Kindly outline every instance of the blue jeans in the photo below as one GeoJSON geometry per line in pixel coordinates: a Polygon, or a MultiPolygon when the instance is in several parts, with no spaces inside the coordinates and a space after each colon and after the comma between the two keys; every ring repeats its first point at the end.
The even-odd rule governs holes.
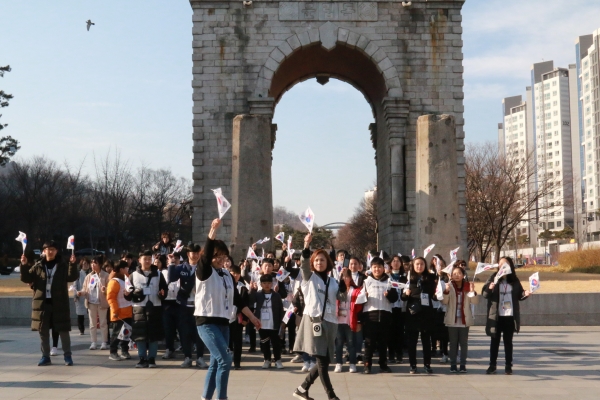
{"type": "Polygon", "coordinates": [[[336,340],[336,364],[343,364],[343,346],[346,342],[349,355],[349,363],[356,365],[356,351],[353,339],[354,336],[348,324],[338,324],[338,328],[336,340]]]}
{"type": "Polygon", "coordinates": [[[136,342],[138,350],[138,356],[141,358],[149,359],[150,358],[156,358],[157,353],[158,349],[158,342],[150,342],[150,343],[143,341],[140,341],[136,342]]]}
{"type": "Polygon", "coordinates": [[[227,388],[229,375],[232,363],[232,356],[228,346],[229,344],[229,325],[204,324],[197,327],[198,333],[203,342],[210,352],[210,361],[205,380],[203,396],[206,399],[211,399],[216,389],[217,394],[217,399],[227,399],[227,388]]]}

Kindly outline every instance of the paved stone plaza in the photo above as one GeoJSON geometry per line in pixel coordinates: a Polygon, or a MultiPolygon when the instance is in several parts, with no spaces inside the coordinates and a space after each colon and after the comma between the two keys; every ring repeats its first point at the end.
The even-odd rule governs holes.
{"type": "MultiPolygon", "coordinates": [[[[409,376],[407,364],[392,366],[393,374],[365,375],[344,373],[331,375],[335,391],[341,399],[400,399],[409,396],[426,399],[494,399],[541,398],[598,399],[600,391],[600,327],[539,328],[527,327],[515,340],[515,375],[486,376],[488,340],[481,327],[472,329],[469,373],[465,375],[451,375],[448,371],[449,366],[433,362],[434,375],[409,376]]],[[[38,334],[25,328],[5,328],[0,328],[0,400],[37,398],[54,399],[110,399],[144,400],[200,398],[206,370],[184,369],[179,368],[181,359],[164,362],[159,356],[157,369],[133,369],[135,361],[109,362],[107,351],[88,351],[89,336],[72,336],[75,367],[62,366],[62,356],[52,357],[56,365],[48,367],[36,367],[39,356],[38,334]]],[[[258,352],[250,357],[245,351],[242,363],[244,370],[230,373],[229,399],[246,399],[277,400],[291,398],[292,391],[303,379],[299,364],[284,363],[286,370],[260,370],[261,358],[258,352]]],[[[311,396],[318,400],[326,398],[319,381],[311,391],[311,396]]],[[[499,372],[503,372],[503,365],[499,364],[499,372]]],[[[284,362],[291,358],[285,355],[284,362]]]]}

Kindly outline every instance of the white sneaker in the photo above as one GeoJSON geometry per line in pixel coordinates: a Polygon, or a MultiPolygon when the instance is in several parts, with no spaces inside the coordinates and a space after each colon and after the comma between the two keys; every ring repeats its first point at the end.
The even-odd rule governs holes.
{"type": "Polygon", "coordinates": [[[302,367],[301,372],[308,372],[310,369],[310,363],[308,362],[304,362],[302,367]]]}
{"type": "Polygon", "coordinates": [[[284,369],[284,367],[281,360],[279,360],[275,362],[275,365],[277,369],[284,369]]]}
{"type": "Polygon", "coordinates": [[[297,353],[293,359],[292,357],[291,363],[299,363],[303,362],[302,360],[302,356],[298,354],[297,353]]]}
{"type": "Polygon", "coordinates": [[[192,367],[192,362],[191,358],[187,357],[186,357],[183,362],[180,366],[182,367],[180,368],[188,368],[192,367]]]}
{"type": "Polygon", "coordinates": [[[449,359],[448,356],[444,355],[443,355],[441,359],[441,363],[447,363],[449,359]]]}
{"type": "Polygon", "coordinates": [[[101,350],[109,350],[109,345],[108,347],[107,343],[102,343],[100,349],[101,350]]]}
{"type": "Polygon", "coordinates": [[[316,364],[317,363],[311,362],[310,361],[309,369],[312,369],[316,364]]]}
{"type": "Polygon", "coordinates": [[[355,373],[357,372],[356,365],[354,364],[350,364],[349,367],[349,373],[355,373]]]}
{"type": "Polygon", "coordinates": [[[336,364],[334,371],[336,373],[341,373],[342,371],[342,364],[336,364]]]}
{"type": "Polygon", "coordinates": [[[267,369],[271,368],[271,362],[267,360],[265,360],[263,364],[262,369],[267,369]]]}
{"type": "Polygon", "coordinates": [[[89,349],[92,350],[96,350],[97,348],[97,346],[95,342],[92,342],[89,349]]]}
{"type": "Polygon", "coordinates": [[[50,356],[55,356],[59,355],[59,353],[57,347],[52,347],[50,352],[50,356]]]}
{"type": "Polygon", "coordinates": [[[205,361],[204,361],[202,357],[199,357],[196,361],[196,367],[201,368],[207,368],[208,366],[205,361]]]}

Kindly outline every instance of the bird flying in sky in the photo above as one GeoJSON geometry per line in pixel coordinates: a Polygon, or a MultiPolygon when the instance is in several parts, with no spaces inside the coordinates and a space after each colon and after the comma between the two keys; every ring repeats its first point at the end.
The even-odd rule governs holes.
{"type": "Polygon", "coordinates": [[[86,21],[87,27],[87,31],[89,31],[91,26],[96,24],[94,23],[89,19],[86,21]]]}

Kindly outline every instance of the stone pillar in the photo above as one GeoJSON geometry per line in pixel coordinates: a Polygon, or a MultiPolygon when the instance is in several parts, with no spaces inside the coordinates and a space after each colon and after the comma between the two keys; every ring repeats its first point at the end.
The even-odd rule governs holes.
{"type": "Polygon", "coordinates": [[[416,140],[416,222],[417,228],[415,244],[416,255],[422,255],[425,248],[432,243],[436,245],[432,253],[440,253],[448,263],[449,251],[461,245],[461,254],[466,254],[465,244],[461,240],[461,232],[458,196],[458,178],[456,140],[456,129],[454,117],[450,115],[425,115],[418,118],[416,140]]]}
{"type": "Polygon", "coordinates": [[[232,255],[236,261],[246,255],[248,247],[259,239],[272,236],[273,226],[272,184],[271,175],[272,124],[270,115],[256,115],[242,114],[235,117],[233,121],[232,178],[232,197],[231,201],[232,223],[231,241],[232,255]]]}

